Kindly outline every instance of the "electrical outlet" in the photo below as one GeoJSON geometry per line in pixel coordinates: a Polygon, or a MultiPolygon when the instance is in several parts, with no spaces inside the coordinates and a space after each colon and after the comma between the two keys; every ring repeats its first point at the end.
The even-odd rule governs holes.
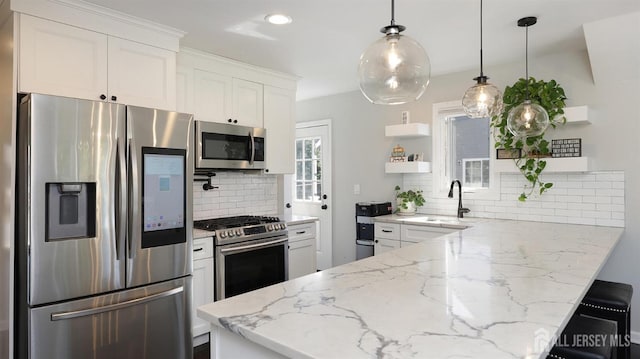
{"type": "Polygon", "coordinates": [[[353,188],[354,194],[355,195],[359,195],[360,193],[360,185],[358,184],[354,184],[353,188]]]}

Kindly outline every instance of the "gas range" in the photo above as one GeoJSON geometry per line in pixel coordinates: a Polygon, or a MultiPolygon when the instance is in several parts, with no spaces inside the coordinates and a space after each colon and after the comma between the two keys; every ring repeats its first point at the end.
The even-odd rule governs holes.
{"type": "Polygon", "coordinates": [[[227,217],[194,221],[194,228],[213,232],[215,245],[223,245],[271,237],[284,236],[288,235],[286,224],[277,217],[261,216],[235,216],[233,217],[227,217]]]}

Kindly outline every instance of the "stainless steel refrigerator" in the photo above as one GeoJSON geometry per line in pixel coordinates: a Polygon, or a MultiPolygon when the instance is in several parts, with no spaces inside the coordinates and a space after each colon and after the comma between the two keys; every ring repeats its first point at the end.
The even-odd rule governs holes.
{"type": "Polygon", "coordinates": [[[104,102],[31,94],[21,99],[19,107],[18,140],[16,289],[16,347],[19,358],[83,358],[188,358],[192,357],[191,314],[192,229],[193,119],[191,115],[104,102]]]}

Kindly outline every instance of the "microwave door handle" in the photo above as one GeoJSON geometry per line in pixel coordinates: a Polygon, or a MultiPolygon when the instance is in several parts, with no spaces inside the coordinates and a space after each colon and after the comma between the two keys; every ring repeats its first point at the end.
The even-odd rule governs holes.
{"type": "Polygon", "coordinates": [[[250,158],[249,163],[252,164],[254,163],[255,153],[255,141],[252,133],[250,131],[249,135],[250,139],[250,158]]]}

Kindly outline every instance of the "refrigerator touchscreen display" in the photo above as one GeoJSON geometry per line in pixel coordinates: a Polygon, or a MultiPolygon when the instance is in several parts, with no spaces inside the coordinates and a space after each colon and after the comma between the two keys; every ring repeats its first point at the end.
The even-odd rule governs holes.
{"type": "Polygon", "coordinates": [[[185,222],[185,151],[176,149],[150,148],[143,148],[143,199],[142,203],[143,213],[143,246],[154,246],[182,242],[180,232],[184,232],[185,222]],[[160,232],[169,232],[164,235],[160,232]]]}

